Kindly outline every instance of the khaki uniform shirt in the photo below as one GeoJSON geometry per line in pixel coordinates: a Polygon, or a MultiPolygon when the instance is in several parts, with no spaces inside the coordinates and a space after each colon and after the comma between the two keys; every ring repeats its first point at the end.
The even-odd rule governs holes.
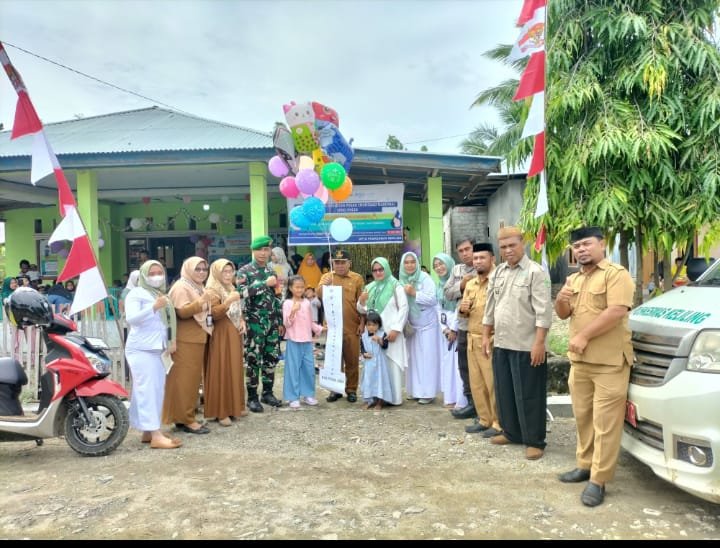
{"type": "Polygon", "coordinates": [[[458,314],[468,319],[468,334],[482,335],[483,326],[482,322],[487,298],[487,293],[489,278],[492,271],[482,278],[476,277],[467,283],[463,294],[463,300],[470,300],[471,304],[468,312],[464,314],[458,311],[458,314]]]}
{"type": "MultiPolygon", "coordinates": [[[[462,297],[463,293],[460,289],[460,285],[463,277],[468,274],[474,275],[476,273],[473,266],[468,266],[461,262],[454,266],[448,279],[445,284],[443,289],[445,301],[456,301],[456,313],[459,309],[459,304],[462,297]]],[[[468,319],[458,313],[457,316],[457,326],[458,330],[467,331],[468,319]]]]}
{"type": "Polygon", "coordinates": [[[322,302],[322,292],[325,280],[331,280],[330,285],[342,287],[343,331],[355,333],[361,322],[361,316],[357,310],[357,302],[365,286],[365,281],[361,275],[349,270],[347,275],[341,276],[333,272],[329,272],[322,275],[317,288],[317,296],[322,302]]]}
{"type": "Polygon", "coordinates": [[[488,295],[482,324],[494,326],[494,347],[503,349],[530,352],[532,348],[537,327],[549,329],[552,323],[552,312],[550,278],[540,265],[524,255],[515,268],[511,268],[508,263],[501,263],[489,276],[488,295]]]}
{"type": "MultiPolygon", "coordinates": [[[[634,291],[634,283],[628,271],[622,266],[603,259],[591,272],[585,273],[581,271],[571,275],[569,283],[573,291],[570,301],[571,313],[569,327],[569,337],[573,337],[607,308],[614,305],[632,308],[634,291]]],[[[631,341],[631,331],[628,325],[628,315],[610,330],[591,339],[582,354],[568,352],[568,357],[574,362],[620,366],[625,363],[632,364],[633,352],[631,341]]]]}

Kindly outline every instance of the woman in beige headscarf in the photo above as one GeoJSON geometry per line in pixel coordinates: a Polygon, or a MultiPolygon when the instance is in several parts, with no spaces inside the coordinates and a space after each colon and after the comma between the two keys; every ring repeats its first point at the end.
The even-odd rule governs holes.
{"type": "Polygon", "coordinates": [[[216,417],[221,426],[231,426],[233,417],[247,416],[244,373],[243,338],[246,328],[241,308],[240,293],[235,289],[234,282],[236,270],[232,261],[220,258],[212,263],[205,291],[211,294],[211,312],[214,325],[213,334],[210,340],[205,372],[204,389],[204,413],[206,417],[216,417]]]}
{"type": "Polygon", "coordinates": [[[210,293],[205,292],[204,283],[208,276],[208,264],[205,259],[195,256],[187,259],[183,262],[180,278],[172,286],[168,295],[175,309],[177,317],[177,328],[176,351],[173,355],[174,364],[167,376],[163,409],[163,423],[174,423],[179,430],[189,433],[202,434],[209,433],[209,429],[196,420],[196,409],[205,361],[207,341],[213,330],[212,316],[209,315],[209,305],[210,293]]]}

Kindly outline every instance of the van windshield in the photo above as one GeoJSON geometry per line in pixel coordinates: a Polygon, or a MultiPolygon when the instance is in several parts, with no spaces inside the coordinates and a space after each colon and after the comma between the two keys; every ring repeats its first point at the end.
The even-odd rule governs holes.
{"type": "Polygon", "coordinates": [[[716,260],[708,269],[703,275],[701,279],[695,282],[694,285],[701,286],[720,286],[720,260],[716,260]]]}

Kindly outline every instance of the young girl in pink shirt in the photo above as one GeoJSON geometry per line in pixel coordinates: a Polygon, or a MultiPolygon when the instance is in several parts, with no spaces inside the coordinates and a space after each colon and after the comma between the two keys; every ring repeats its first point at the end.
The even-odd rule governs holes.
{"type": "Polygon", "coordinates": [[[301,397],[307,405],[313,406],[318,404],[315,394],[315,378],[313,345],[313,337],[319,335],[325,328],[312,320],[312,310],[309,300],[304,297],[305,287],[304,279],[300,276],[295,275],[288,278],[286,299],[283,303],[283,323],[285,327],[285,337],[286,341],[283,392],[283,399],[290,401],[289,407],[295,409],[299,408],[301,397]]]}

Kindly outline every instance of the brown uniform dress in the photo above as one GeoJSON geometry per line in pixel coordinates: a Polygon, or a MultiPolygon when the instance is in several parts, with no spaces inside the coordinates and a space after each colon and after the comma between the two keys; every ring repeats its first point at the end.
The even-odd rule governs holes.
{"type": "Polygon", "coordinates": [[[342,345],[343,370],[346,376],[346,382],[345,389],[346,393],[357,393],[359,382],[359,365],[360,341],[359,328],[362,322],[362,317],[357,310],[356,305],[365,284],[363,276],[349,270],[346,276],[341,276],[333,272],[329,272],[322,275],[317,291],[318,298],[322,301],[322,290],[327,280],[330,285],[342,287],[343,330],[342,345]]]}
{"type": "Polygon", "coordinates": [[[203,310],[204,303],[194,302],[180,308],[176,308],[177,324],[176,352],[172,355],[174,363],[166,378],[165,395],[163,406],[163,424],[193,424],[196,420],[196,411],[198,399],[198,389],[201,384],[206,354],[208,335],[193,316],[203,310]]]}
{"type": "Polygon", "coordinates": [[[214,326],[208,345],[208,358],[205,370],[204,383],[204,417],[214,417],[220,419],[227,417],[242,417],[245,413],[246,405],[243,337],[227,315],[228,305],[221,304],[216,299],[211,308],[214,326]]]}
{"type": "MultiPolygon", "coordinates": [[[[614,477],[620,447],[631,364],[634,358],[627,315],[615,327],[589,341],[583,353],[567,352],[571,362],[569,385],[577,430],[576,462],[579,469],[591,470],[591,480],[602,485],[614,477]]],[[[570,302],[571,312],[568,337],[573,337],[611,305],[631,308],[633,303],[634,283],[628,271],[622,266],[604,259],[589,273],[579,272],[570,276],[570,282],[573,292],[570,302]]]]}
{"type": "Polygon", "coordinates": [[[473,402],[481,425],[500,431],[501,429],[498,419],[495,396],[492,365],[492,357],[486,357],[482,349],[483,316],[487,299],[488,275],[481,277],[477,276],[466,284],[462,299],[472,301],[468,313],[457,312],[468,319],[467,342],[467,354],[470,386],[473,398],[473,402]]]}

